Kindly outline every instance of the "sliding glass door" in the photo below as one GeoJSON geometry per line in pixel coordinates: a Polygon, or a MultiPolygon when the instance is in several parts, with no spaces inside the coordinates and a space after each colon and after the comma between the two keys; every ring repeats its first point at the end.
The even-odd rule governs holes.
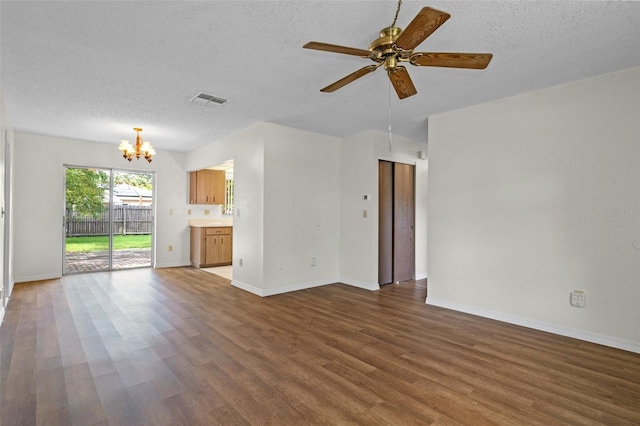
{"type": "Polygon", "coordinates": [[[67,166],[65,176],[64,257],[64,274],[112,270],[153,266],[153,232],[154,226],[153,201],[153,173],[106,169],[67,166]]]}

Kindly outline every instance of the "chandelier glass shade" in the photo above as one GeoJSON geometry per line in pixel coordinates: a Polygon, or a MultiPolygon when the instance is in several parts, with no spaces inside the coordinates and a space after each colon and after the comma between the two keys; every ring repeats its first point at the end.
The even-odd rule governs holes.
{"type": "Polygon", "coordinates": [[[138,159],[142,156],[151,164],[153,154],[155,156],[155,151],[150,142],[144,141],[140,135],[142,128],[132,128],[136,133],[135,147],[127,140],[122,140],[118,149],[123,152],[123,158],[131,162],[134,156],[138,159]]]}

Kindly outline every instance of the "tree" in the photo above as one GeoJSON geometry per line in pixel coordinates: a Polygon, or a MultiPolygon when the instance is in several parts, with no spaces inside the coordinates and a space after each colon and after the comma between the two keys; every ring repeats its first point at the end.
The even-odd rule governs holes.
{"type": "Polygon", "coordinates": [[[104,171],[80,168],[66,168],[66,205],[68,209],[72,209],[82,214],[89,214],[95,216],[104,211],[103,199],[105,192],[109,184],[109,177],[108,173],[104,171]]]}
{"type": "Polygon", "coordinates": [[[138,188],[142,188],[150,190],[152,189],[152,175],[147,173],[129,173],[119,172],[114,175],[114,184],[127,184],[134,187],[138,188]]]}

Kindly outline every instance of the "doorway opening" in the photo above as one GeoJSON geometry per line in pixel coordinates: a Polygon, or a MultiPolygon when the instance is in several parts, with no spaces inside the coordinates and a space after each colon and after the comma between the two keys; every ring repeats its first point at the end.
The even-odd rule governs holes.
{"type": "Polygon", "coordinates": [[[153,266],[154,226],[154,173],[101,168],[65,166],[64,259],[63,274],[104,271],[146,267],[153,266]]]}
{"type": "Polygon", "coordinates": [[[400,282],[415,279],[415,165],[379,160],[379,223],[378,235],[379,239],[378,260],[378,283],[381,285],[400,282]]]}

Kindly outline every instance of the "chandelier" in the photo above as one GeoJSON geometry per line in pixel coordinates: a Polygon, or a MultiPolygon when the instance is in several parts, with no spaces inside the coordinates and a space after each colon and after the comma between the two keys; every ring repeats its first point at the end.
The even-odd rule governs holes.
{"type": "Polygon", "coordinates": [[[123,158],[131,162],[134,156],[138,159],[142,156],[151,164],[153,154],[155,156],[155,151],[151,144],[147,141],[143,141],[142,137],[139,135],[143,128],[133,128],[136,134],[135,148],[130,144],[128,140],[122,140],[118,149],[123,152],[123,158]]]}

